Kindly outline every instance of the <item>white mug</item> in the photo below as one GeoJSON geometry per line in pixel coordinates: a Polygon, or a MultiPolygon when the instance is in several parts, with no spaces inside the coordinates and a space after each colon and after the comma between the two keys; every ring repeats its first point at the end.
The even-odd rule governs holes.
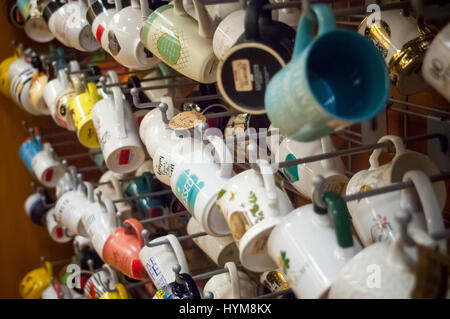
{"type": "MultiPolygon", "coordinates": [[[[232,169],[233,163],[233,158],[229,150],[221,138],[217,136],[208,136],[210,150],[214,149],[221,163],[216,165],[214,158],[203,144],[196,148],[194,144],[194,151],[183,154],[183,158],[179,165],[175,165],[171,178],[171,188],[175,195],[192,215],[200,222],[207,233],[213,236],[224,236],[230,234],[230,230],[224,217],[216,204],[216,198],[220,191],[234,174],[232,169]]],[[[180,154],[180,150],[190,138],[184,138],[173,150],[173,154],[180,154]]]]}
{"type": "MultiPolygon", "coordinates": [[[[207,235],[202,237],[193,238],[194,243],[212,260],[219,266],[222,267],[228,262],[239,262],[239,251],[231,235],[218,237],[207,235]]],[[[194,218],[190,218],[187,227],[187,233],[190,235],[203,232],[205,231],[201,224],[194,218]]]]}
{"type": "Polygon", "coordinates": [[[177,238],[173,235],[170,234],[165,236],[159,237],[151,241],[150,243],[155,243],[161,241],[166,240],[170,243],[152,247],[144,246],[139,253],[139,257],[147,272],[150,276],[157,289],[160,289],[175,280],[175,274],[172,267],[178,264],[182,267],[180,273],[189,273],[189,269],[187,263],[183,250],[177,238]]]}
{"type": "Polygon", "coordinates": [[[184,75],[198,82],[205,83],[211,83],[216,82],[216,73],[218,62],[212,48],[212,39],[213,27],[209,16],[204,6],[193,0],[194,5],[198,22],[185,11],[182,0],[174,0],[171,4],[165,5],[160,7],[150,14],[142,27],[141,38],[142,43],[156,56],[172,68],[184,75]]]}
{"type": "Polygon", "coordinates": [[[422,74],[426,81],[432,86],[450,102],[450,22],[440,31],[431,44],[425,55],[422,67],[422,74]]]}
{"type": "Polygon", "coordinates": [[[244,24],[246,10],[238,10],[233,12],[227,16],[221,21],[216,30],[213,37],[213,49],[215,54],[218,58],[222,60],[225,56],[228,50],[235,44],[239,37],[243,34],[245,29],[244,24]]]}
{"type": "Polygon", "coordinates": [[[109,291],[113,291],[115,289],[115,285],[119,283],[118,277],[116,272],[111,266],[107,264],[103,264],[102,269],[92,274],[86,282],[84,289],[84,295],[89,298],[99,299],[103,295],[109,291]]]}
{"type": "Polygon", "coordinates": [[[287,214],[271,233],[267,244],[269,253],[274,262],[280,267],[295,295],[301,299],[315,299],[323,296],[337,277],[342,268],[361,248],[356,239],[352,235],[351,220],[343,199],[334,193],[324,193],[329,196],[323,200],[328,204],[328,209],[323,209],[313,204],[304,205],[287,214]]]}
{"type": "MultiPolygon", "coordinates": [[[[122,94],[119,87],[112,87],[113,97],[101,100],[96,103],[92,110],[92,118],[107,167],[112,171],[123,174],[134,171],[145,161],[145,151],[139,137],[134,119],[128,102],[122,98],[122,94]]],[[[118,79],[115,72],[109,70],[108,75],[118,79]]]]}
{"type": "Polygon", "coordinates": [[[67,228],[61,226],[59,222],[56,220],[55,213],[55,209],[53,208],[47,213],[46,218],[46,224],[48,232],[53,241],[57,242],[58,243],[66,243],[72,240],[73,238],[68,231],[67,228]]]}
{"type": "Polygon", "coordinates": [[[108,45],[107,51],[112,55],[114,59],[124,66],[139,70],[144,70],[153,68],[161,61],[149,51],[145,47],[141,41],[139,36],[143,22],[142,17],[144,11],[142,11],[138,0],[131,0],[131,6],[122,8],[120,0],[116,0],[116,12],[108,24],[105,32],[108,39],[104,45],[108,45]]]}
{"type": "MultiPolygon", "coordinates": [[[[417,266],[417,247],[413,244],[411,247],[410,240],[415,240],[415,236],[410,233],[409,240],[406,231],[411,216],[408,209],[403,208],[396,213],[396,218],[398,223],[402,224],[405,230],[398,233],[392,242],[378,242],[363,249],[346,264],[335,279],[328,294],[328,298],[333,299],[351,299],[355,298],[360,299],[400,299],[411,298],[411,293],[414,287],[416,281],[415,270],[417,266]]],[[[420,237],[425,238],[427,242],[425,246],[435,248],[435,242],[423,232],[420,237]]],[[[414,233],[419,236],[420,231],[414,233]]]]}
{"type": "Polygon", "coordinates": [[[110,234],[117,228],[116,211],[114,204],[109,198],[103,198],[103,203],[96,202],[93,197],[94,197],[93,189],[91,186],[88,190],[88,205],[81,219],[85,229],[89,237],[93,247],[99,256],[103,257],[103,248],[110,234]]]}
{"type": "Polygon", "coordinates": [[[67,46],[72,47],[80,51],[87,52],[92,52],[97,50],[100,48],[100,44],[96,40],[91,31],[91,28],[86,19],[86,14],[88,9],[84,0],[75,0],[73,1],[69,1],[55,12],[50,19],[50,20],[54,19],[53,23],[49,23],[49,27],[52,32],[60,42],[67,46]]]}
{"type": "Polygon", "coordinates": [[[91,31],[97,41],[102,47],[105,51],[109,53],[108,44],[108,35],[105,31],[109,23],[112,19],[116,11],[115,7],[112,0],[89,0],[89,4],[87,13],[86,17],[88,21],[91,26],[91,31]]]}
{"type": "MultiPolygon", "coordinates": [[[[374,150],[369,159],[370,165],[370,169],[360,171],[352,176],[347,186],[346,194],[349,195],[389,185],[396,182],[401,182],[402,178],[407,171],[414,169],[420,170],[424,172],[428,175],[438,174],[439,170],[435,164],[425,155],[415,152],[406,150],[402,141],[398,136],[387,136],[381,138],[378,142],[382,142],[391,141],[395,147],[395,155],[391,161],[385,164],[380,166],[378,159],[382,151],[381,149],[374,150]]],[[[400,203],[400,191],[393,192],[367,197],[357,201],[350,201],[347,205],[351,215],[354,227],[364,246],[369,245],[377,241],[388,240],[393,240],[398,227],[394,221],[394,214],[398,210],[400,203]]],[[[433,183],[433,188],[441,208],[445,207],[446,195],[445,183],[441,182],[433,183]]]]}
{"type": "Polygon", "coordinates": [[[43,144],[43,150],[34,156],[32,160],[32,168],[34,173],[37,178],[44,186],[49,187],[55,187],[60,179],[65,173],[64,168],[61,162],[56,160],[53,150],[48,142],[43,144]]]}
{"type": "MultiPolygon", "coordinates": [[[[312,200],[313,186],[313,179],[315,175],[320,174],[325,178],[324,191],[332,191],[341,194],[345,194],[346,186],[349,180],[345,173],[343,162],[340,157],[285,167],[279,169],[296,190],[297,190],[307,199],[312,200]]],[[[292,160],[300,158],[312,156],[335,151],[331,138],[328,136],[311,142],[300,142],[284,137],[279,146],[275,146],[275,158],[276,162],[280,162],[292,160]]]]}
{"type": "Polygon", "coordinates": [[[55,208],[55,212],[56,220],[62,225],[68,229],[72,233],[86,237],[87,233],[84,226],[82,222],[82,218],[86,212],[87,207],[89,202],[87,197],[85,188],[93,187],[89,183],[79,184],[77,190],[70,191],[65,193],[57,200],[55,208]]]}
{"type": "MultiPolygon", "coordinates": [[[[269,163],[265,160],[259,159],[257,162],[259,170],[251,169],[245,171],[230,179],[222,188],[218,194],[216,203],[222,212],[240,251],[240,260],[243,266],[248,269],[255,272],[261,272],[275,269],[276,265],[272,260],[268,254],[267,247],[267,240],[272,230],[280,221],[284,215],[293,210],[293,207],[286,193],[285,193],[275,185],[273,170],[269,163]]],[[[252,143],[249,148],[255,147],[252,143]]]]}
{"type": "MultiPolygon", "coordinates": [[[[114,201],[122,199],[126,187],[126,183],[122,183],[119,179],[114,172],[108,171],[103,174],[99,180],[99,183],[105,183],[107,184],[100,185],[94,190],[94,194],[101,190],[102,196],[110,199],[114,201]]],[[[127,219],[132,217],[132,209],[131,205],[127,202],[116,202],[115,205],[118,212],[122,212],[123,216],[123,219],[127,219]]]]}
{"type": "Polygon", "coordinates": [[[237,270],[236,264],[232,262],[228,262],[224,265],[228,272],[216,275],[210,278],[204,287],[204,294],[207,292],[212,292],[215,299],[246,299],[256,297],[257,295],[256,285],[250,279],[247,274],[237,270]]]}

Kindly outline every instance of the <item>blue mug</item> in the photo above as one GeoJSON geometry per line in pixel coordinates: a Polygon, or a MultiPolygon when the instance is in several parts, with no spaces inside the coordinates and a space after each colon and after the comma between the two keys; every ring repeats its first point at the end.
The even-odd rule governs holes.
{"type": "MultiPolygon", "coordinates": [[[[124,193],[129,197],[142,195],[157,191],[158,191],[156,182],[153,175],[148,172],[144,172],[141,176],[137,177],[130,181],[124,193]]],[[[161,197],[143,197],[132,201],[137,205],[140,212],[146,217],[154,217],[161,216],[163,212],[162,207],[164,203],[161,197]]]]}
{"type": "Polygon", "coordinates": [[[331,9],[326,5],[319,4],[311,6],[313,12],[303,13],[299,22],[292,60],[270,80],[265,93],[265,107],[269,118],[273,126],[280,129],[280,133],[295,140],[305,142],[318,139],[346,126],[368,120],[375,116],[384,108],[390,89],[389,72],[383,57],[373,43],[354,31],[336,29],[334,15],[331,9]],[[319,28],[317,36],[313,38],[313,31],[317,20],[319,28]]]}
{"type": "Polygon", "coordinates": [[[32,160],[36,154],[37,154],[43,150],[41,139],[40,135],[34,135],[32,138],[28,138],[28,139],[24,141],[19,150],[19,155],[25,164],[29,171],[33,174],[32,164],[32,160]]]}

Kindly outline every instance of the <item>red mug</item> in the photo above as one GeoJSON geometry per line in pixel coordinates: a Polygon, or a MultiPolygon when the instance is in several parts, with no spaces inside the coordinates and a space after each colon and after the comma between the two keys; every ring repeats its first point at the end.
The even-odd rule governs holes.
{"type": "Polygon", "coordinates": [[[139,280],[149,277],[143,266],[139,258],[139,253],[144,244],[144,239],[141,233],[144,228],[142,224],[136,219],[132,218],[124,221],[124,225],[128,223],[129,227],[119,227],[113,231],[106,241],[102,252],[104,262],[113,266],[127,276],[139,280]]]}

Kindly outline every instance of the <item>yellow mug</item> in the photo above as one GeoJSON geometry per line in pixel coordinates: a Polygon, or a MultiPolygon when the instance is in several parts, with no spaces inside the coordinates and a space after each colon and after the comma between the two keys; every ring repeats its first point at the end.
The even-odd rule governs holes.
{"type": "Polygon", "coordinates": [[[9,68],[12,63],[17,59],[22,56],[21,48],[17,47],[13,55],[7,58],[0,63],[0,92],[1,92],[6,96],[10,97],[10,87],[11,83],[8,74],[9,68]]]}
{"type": "Polygon", "coordinates": [[[73,121],[76,128],[78,138],[81,144],[89,148],[99,148],[100,144],[93,124],[91,112],[94,106],[102,97],[98,93],[95,83],[88,83],[86,91],[72,99],[70,103],[70,111],[72,115],[73,121]]]}
{"type": "Polygon", "coordinates": [[[51,283],[51,278],[53,274],[52,264],[49,262],[45,262],[44,266],[33,270],[28,273],[22,280],[19,287],[19,291],[22,298],[27,299],[40,299],[43,291],[49,287],[51,283]]]}
{"type": "Polygon", "coordinates": [[[120,283],[115,285],[115,291],[109,292],[107,292],[100,297],[100,299],[128,299],[128,295],[125,286],[122,284],[120,283]]]}

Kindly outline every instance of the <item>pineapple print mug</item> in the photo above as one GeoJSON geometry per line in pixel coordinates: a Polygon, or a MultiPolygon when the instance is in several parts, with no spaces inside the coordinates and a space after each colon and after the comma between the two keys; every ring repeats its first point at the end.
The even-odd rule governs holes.
{"type": "Polygon", "coordinates": [[[85,92],[75,97],[70,103],[70,109],[76,129],[78,138],[81,144],[89,148],[99,148],[100,144],[96,133],[92,118],[91,112],[94,106],[101,98],[98,93],[95,83],[88,83],[87,88],[85,92]]]}
{"type": "MultiPolygon", "coordinates": [[[[274,171],[267,161],[260,159],[257,162],[259,170],[251,169],[245,171],[230,179],[228,183],[224,185],[218,194],[216,204],[221,210],[227,222],[235,241],[239,248],[240,254],[240,261],[244,267],[254,272],[262,272],[272,270],[277,267],[268,254],[266,242],[272,230],[280,221],[282,216],[293,210],[293,207],[286,193],[285,193],[275,185],[274,176],[274,171]]],[[[252,143],[248,148],[255,147],[252,143]]]]}
{"type": "Polygon", "coordinates": [[[212,32],[213,30],[210,19],[204,5],[200,4],[195,0],[193,0],[199,23],[185,11],[182,0],[174,0],[172,4],[164,5],[153,11],[146,21],[141,31],[141,40],[145,47],[161,60],[177,71],[194,80],[203,83],[212,83],[216,81],[216,72],[218,61],[213,51],[212,42],[212,32]]]}

